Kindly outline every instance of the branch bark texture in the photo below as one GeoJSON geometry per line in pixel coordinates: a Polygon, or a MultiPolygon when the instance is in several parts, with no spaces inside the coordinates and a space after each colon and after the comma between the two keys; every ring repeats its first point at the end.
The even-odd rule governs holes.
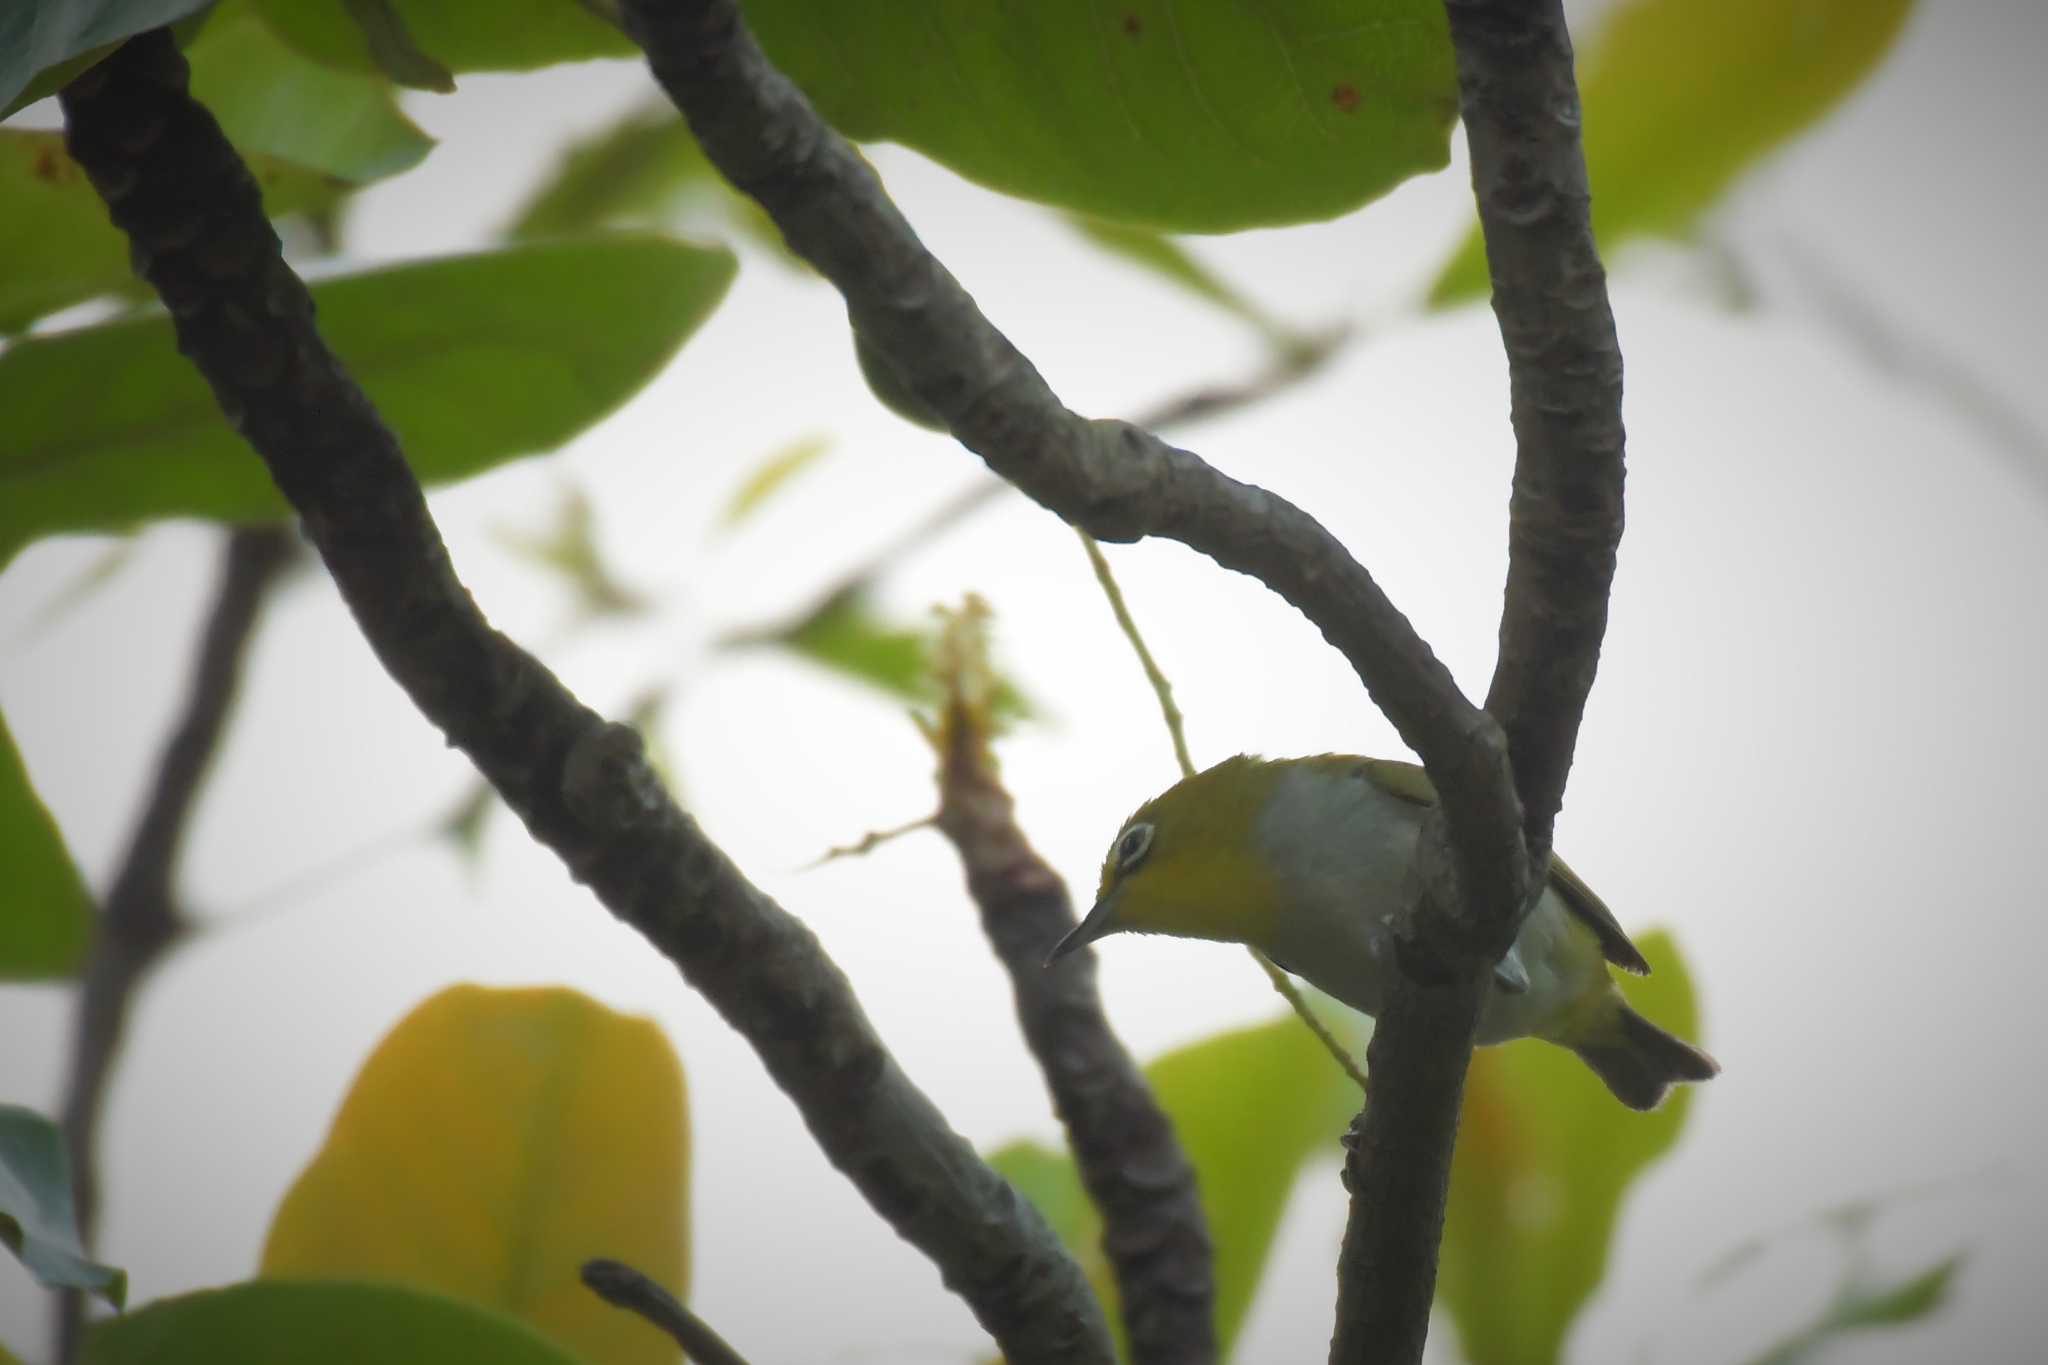
{"type": "MultiPolygon", "coordinates": [[[[93,949],[82,977],[61,1119],[72,1175],[76,1215],[82,1243],[91,1247],[100,1203],[99,1136],[109,1081],[137,989],[185,928],[173,888],[178,859],[203,781],[224,731],[262,604],[294,550],[292,534],[280,528],[250,528],[233,531],[227,538],[219,584],[202,633],[184,708],[165,747],[132,836],[101,909],[93,949]]],[[[71,1290],[61,1297],[58,1312],[58,1360],[75,1359],[86,1309],[83,1296],[71,1290]]]]}
{"type": "Polygon", "coordinates": [[[843,977],[806,927],[759,892],[664,792],[633,733],[585,709],[539,662],[489,626],[457,579],[419,488],[388,429],[314,328],[312,299],[282,258],[254,182],[209,114],[188,96],[186,65],[165,31],[134,39],[63,92],[70,147],[131,242],[133,258],[172,314],[180,345],[294,507],[374,651],[423,712],[474,761],[534,834],[616,915],[648,937],[754,1046],[828,1155],[894,1228],[928,1255],[1013,1361],[1110,1362],[1108,1330],[1089,1287],[1043,1220],[956,1135],[883,1047],[843,977]]]}
{"type": "MultiPolygon", "coordinates": [[[[1622,523],[1624,471],[1620,349],[1592,228],[1571,42],[1560,0],[1447,0],[1478,207],[1493,281],[1493,302],[1508,357],[1517,458],[1510,508],[1509,561],[1497,664],[1486,707],[1504,726],[1523,817],[1529,884],[1541,885],[1585,702],[1596,671],[1622,523]]],[[[1431,827],[1420,846],[1421,909],[1460,905],[1481,965],[1456,964],[1448,985],[1434,989],[1397,977],[1369,1048],[1371,1093],[1347,1146],[1346,1183],[1354,1198],[1339,1266],[1339,1300],[1332,1361],[1412,1364],[1421,1358],[1436,1270],[1457,1122],[1487,967],[1514,940],[1525,904],[1460,881],[1465,864],[1446,858],[1440,830],[1431,827]]]]}
{"type": "Polygon", "coordinates": [[[791,246],[842,292],[854,327],[925,406],[946,420],[954,436],[1032,498],[1098,539],[1125,542],[1155,535],[1181,541],[1226,567],[1256,577],[1307,616],[1352,665],[1370,694],[1436,778],[1461,866],[1486,902],[1519,904],[1524,875],[1520,815],[1500,726],[1461,694],[1448,672],[1367,572],[1323,526],[1285,499],[1228,477],[1194,455],[1124,421],[1086,419],[1065,408],[1025,357],[986,319],[960,284],[924,247],[861,157],[823,122],[797,88],[774,69],[742,21],[733,0],[624,0],[625,23],[714,166],[769,213],[791,246]]]}
{"type": "Polygon", "coordinates": [[[1200,1365],[1218,1358],[1212,1248],[1193,1169],[1136,1063],[1111,1030],[1097,990],[1095,954],[1084,949],[1048,967],[1047,954],[1077,922],[1065,884],[1032,848],[1015,821],[1013,800],[997,779],[980,727],[958,702],[938,730],[942,738],[938,827],[957,850],[990,944],[1010,976],[1022,1032],[1042,1070],[1086,1188],[1103,1218],[1105,1251],[1116,1280],[1133,1365],[1200,1365]]]}

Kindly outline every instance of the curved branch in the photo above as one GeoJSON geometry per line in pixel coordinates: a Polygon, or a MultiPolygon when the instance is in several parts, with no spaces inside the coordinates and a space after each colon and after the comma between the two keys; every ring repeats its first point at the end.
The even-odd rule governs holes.
{"type": "Polygon", "coordinates": [[[390,431],[315,331],[311,296],[282,259],[253,180],[208,113],[188,96],[186,63],[161,29],[133,40],[63,92],[70,149],[106,201],[140,269],[168,306],[180,344],[293,505],[373,650],[422,711],[468,754],[526,824],[613,913],[646,936],[754,1047],[831,1159],[899,1233],[929,1256],[1013,1361],[1110,1362],[1107,1326],[1084,1278],[1040,1217],[983,1162],[900,1070],[812,933],[752,885],[662,789],[634,733],[587,710],[536,660],[489,626],[457,578],[421,493],[390,431]]]}
{"type": "Polygon", "coordinates": [[[745,27],[732,0],[625,0],[625,23],[714,166],[769,213],[792,247],[841,291],[856,329],[927,408],[945,419],[956,438],[1027,495],[1098,539],[1124,542],[1155,535],[1180,541],[1229,568],[1255,576],[1303,613],[1350,662],[1371,695],[1435,777],[1470,890],[1484,903],[1518,905],[1526,880],[1519,811],[1500,726],[1460,693],[1452,677],[1368,573],[1323,526],[1284,498],[1229,478],[1194,455],[1124,421],[1085,419],[1064,407],[1025,357],[986,319],[956,279],[923,246],[860,156],[822,121],[795,86],[775,70],[745,27]]]}
{"type": "MultiPolygon", "coordinates": [[[[1623,443],[1620,349],[1592,231],[1571,44],[1560,0],[1445,0],[1458,66],[1474,185],[1509,365],[1517,460],[1510,510],[1510,563],[1500,630],[1501,649],[1487,704],[1506,729],[1535,882],[1541,877],[1604,631],[1622,519],[1623,443]]],[[[1345,1175],[1353,1200],[1339,1267],[1339,1305],[1331,1359],[1343,1362],[1418,1362],[1431,1302],[1462,1091],[1486,979],[1467,968],[1433,991],[1397,976],[1370,1044],[1371,1095],[1348,1145],[1345,1175]]],[[[1486,900],[1468,883],[1462,889],[1471,930],[1496,959],[1517,932],[1519,903],[1486,900]]],[[[1418,872],[1428,901],[1458,905],[1458,875],[1432,826],[1421,843],[1418,872]]]]}

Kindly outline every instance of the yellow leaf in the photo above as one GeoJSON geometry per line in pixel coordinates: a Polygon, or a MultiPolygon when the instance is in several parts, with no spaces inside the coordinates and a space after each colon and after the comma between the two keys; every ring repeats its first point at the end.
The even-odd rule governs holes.
{"type": "Polygon", "coordinates": [[[688,1132],[681,1067],[666,1038],[652,1021],[620,1015],[573,991],[559,988],[507,990],[458,985],[419,1005],[371,1054],[342,1105],[326,1142],[279,1205],[264,1250],[260,1272],[267,1277],[373,1279],[438,1290],[518,1317],[588,1361],[673,1365],[673,1344],[639,1319],[603,1303],[577,1280],[580,1264],[597,1255],[625,1261],[682,1297],[686,1288],[688,1132]]]}

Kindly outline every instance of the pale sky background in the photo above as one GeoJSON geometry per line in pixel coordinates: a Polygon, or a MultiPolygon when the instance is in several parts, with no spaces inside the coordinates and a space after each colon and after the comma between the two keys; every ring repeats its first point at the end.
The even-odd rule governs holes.
{"type": "MultiPolygon", "coordinates": [[[[1734,1244],[1844,1200],[1936,1184],[1878,1225],[1872,1252],[1894,1274],[1967,1248],[1953,1308],[1931,1326],[1856,1343],[1839,1360],[2032,1360],[2047,1329],[2048,1190],[2035,1011],[2048,942],[2041,918],[2048,450],[2022,451],[1923,383],[1874,366],[1817,305],[1806,263],[1821,262],[1898,328],[2003,397],[2039,438],[2048,406],[2037,376],[2048,293],[2038,259],[2048,15],[2034,0],[1927,3],[1886,68],[1832,122],[1754,175],[1711,225],[1757,272],[1762,306],[1731,313],[1695,258],[1654,250],[1619,260],[1614,295],[1628,369],[1629,519],[1607,643],[1558,841],[1633,931],[1669,925],[1687,952],[1723,1076],[1700,1093],[1685,1139],[1627,1204],[1609,1279],[1574,1336],[1574,1360],[1719,1365],[1744,1360],[1817,1310],[1839,1261],[1823,1236],[1794,1236],[1752,1275],[1711,1293],[1697,1277],[1734,1244]]],[[[695,1137],[693,1304],[756,1361],[971,1361],[986,1347],[970,1316],[825,1162],[739,1037],[502,816],[474,875],[442,844],[390,842],[431,823],[466,788],[467,770],[379,670],[324,578],[306,572],[276,598],[186,861],[184,899],[220,931],[194,940],[146,988],[111,1098],[103,1256],[130,1269],[135,1302],[249,1275],[274,1203],[318,1144],[359,1062],[396,1019],[448,982],[562,983],[663,1022],[687,1066],[695,1137]]],[[[833,293],[751,254],[727,303],[654,385],[559,456],[522,463],[434,499],[457,566],[493,620],[542,653],[582,698],[615,714],[650,682],[685,680],[664,735],[688,804],[747,872],[819,932],[907,1071],[978,1145],[1057,1132],[946,845],[929,833],[811,872],[818,853],[931,807],[930,756],[897,705],[781,656],[711,656],[710,636],[781,614],[981,473],[952,442],[904,427],[867,398],[833,293]],[[619,574],[666,603],[657,620],[563,636],[564,593],[502,547],[501,530],[542,531],[569,484],[588,491],[619,574]],[[717,507],[768,452],[809,432],[834,436],[834,453],[739,535],[712,537],[717,507]]],[[[1300,325],[1357,320],[1371,336],[1298,392],[1178,437],[1225,470],[1293,497],[1346,540],[1475,695],[1492,668],[1512,448],[1498,335],[1483,307],[1423,320],[1410,305],[1470,214],[1463,157],[1341,223],[1197,243],[1202,257],[1300,325]]],[[[154,528],[109,587],[44,629],[33,623],[107,542],[40,544],[0,578],[0,699],[35,780],[96,886],[105,884],[175,708],[217,561],[213,530],[154,528]]],[[[1025,828],[1056,867],[1085,884],[1126,812],[1173,777],[1164,731],[1069,531],[1014,497],[905,561],[883,596],[903,616],[974,589],[995,606],[1001,659],[1051,714],[1001,749],[1025,828]]],[[[987,194],[900,150],[873,155],[923,236],[1075,408],[1118,416],[1257,363],[1241,326],[1084,247],[1048,214],[987,194]]],[[[1238,752],[1399,751],[1340,658],[1277,598],[1174,545],[1111,549],[1133,607],[1176,686],[1199,763],[1238,752]]],[[[367,195],[349,237],[364,262],[481,242],[565,144],[642,98],[647,81],[632,65],[587,65],[411,102],[440,145],[420,171],[367,195]]],[[[1277,1002],[1241,952],[1147,939],[1107,945],[1102,978],[1116,1024],[1140,1056],[1274,1013],[1277,1002]]],[[[1322,1359],[1345,1206],[1332,1158],[1300,1183],[1239,1359],[1322,1359]]],[[[65,990],[0,989],[0,1099],[55,1109],[70,1014],[65,990]]],[[[36,1359],[47,1349],[41,1290],[0,1258],[0,1340],[36,1359]]]]}

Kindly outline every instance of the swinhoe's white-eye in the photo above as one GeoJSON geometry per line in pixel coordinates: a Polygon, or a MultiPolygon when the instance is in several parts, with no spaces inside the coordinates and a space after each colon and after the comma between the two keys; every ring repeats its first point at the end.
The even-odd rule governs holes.
{"type": "MultiPolygon", "coordinates": [[[[1391,918],[1400,907],[1420,827],[1437,793],[1416,764],[1334,755],[1279,760],[1237,756],[1184,780],[1139,808],[1120,831],[1105,861],[1095,906],[1054,949],[1048,961],[1112,933],[1130,931],[1249,944],[1343,1003],[1376,1015],[1392,963],[1391,918]]],[[[1711,1056],[1653,1025],[1629,1007],[1608,974],[1608,963],[1642,975],[1648,966],[1605,905],[1561,860],[1552,858],[1547,886],[1491,981],[1477,1028],[1480,1045],[1533,1035],[1569,1048],[1585,1061],[1624,1105],[1652,1109],[1674,1082],[1707,1080],[1719,1071],[1711,1056]]]]}

